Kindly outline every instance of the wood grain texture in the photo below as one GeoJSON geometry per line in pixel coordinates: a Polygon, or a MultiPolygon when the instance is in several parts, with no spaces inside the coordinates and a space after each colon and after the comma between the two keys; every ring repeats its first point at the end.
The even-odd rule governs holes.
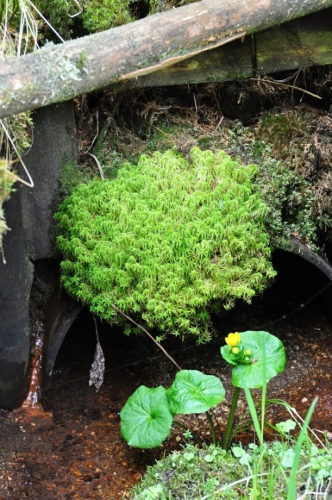
{"type": "MultiPolygon", "coordinates": [[[[255,73],[263,75],[274,72],[321,65],[332,64],[332,7],[324,10],[284,24],[277,27],[271,28],[232,42],[226,45],[183,61],[163,70],[126,82],[125,88],[134,87],[144,87],[193,83],[221,82],[250,77],[255,73]],[[255,49],[252,43],[252,36],[255,36],[255,49]]],[[[119,84],[111,86],[115,88],[120,88],[119,84]]]]}
{"type": "MultiPolygon", "coordinates": [[[[150,74],[176,60],[181,62],[204,51],[203,59],[207,57],[207,49],[213,49],[246,32],[247,35],[331,6],[332,0],[250,0],[202,0],[199,2],[188,5],[103,32],[67,42],[61,45],[48,45],[39,51],[19,58],[11,58],[0,64],[0,118],[28,110],[71,99],[78,95],[104,87],[114,82],[119,82],[125,78],[132,79],[139,74],[150,74]]],[[[247,66],[246,56],[240,71],[242,76],[246,76],[247,66]]],[[[209,75],[209,81],[216,79],[211,71],[209,75]]],[[[223,58],[230,60],[229,54],[223,58]]]]}

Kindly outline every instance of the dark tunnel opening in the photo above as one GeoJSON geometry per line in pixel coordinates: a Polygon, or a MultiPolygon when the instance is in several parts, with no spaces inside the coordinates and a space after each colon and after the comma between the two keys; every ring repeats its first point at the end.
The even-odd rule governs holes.
{"type": "MultiPolygon", "coordinates": [[[[332,281],[313,265],[297,255],[277,249],[273,256],[273,263],[278,274],[273,284],[261,295],[254,298],[251,305],[239,303],[223,318],[214,322],[216,336],[209,344],[197,346],[195,339],[188,339],[168,338],[162,345],[176,358],[187,350],[194,352],[213,349],[224,343],[223,339],[230,331],[265,330],[278,336],[284,330],[300,327],[314,328],[318,336],[326,324],[332,328],[332,281]]],[[[93,316],[88,309],[83,309],[70,328],[62,344],[56,360],[50,393],[47,398],[52,402],[52,393],[58,387],[64,385],[89,384],[89,371],[94,358],[96,338],[93,316]]],[[[106,362],[105,384],[112,373],[121,378],[126,374],[123,370],[131,369],[137,373],[137,379],[144,378],[141,371],[149,360],[165,356],[144,334],[137,336],[125,336],[120,329],[114,328],[103,322],[98,321],[98,331],[106,362]]],[[[174,371],[170,362],[170,373],[174,371]]]]}

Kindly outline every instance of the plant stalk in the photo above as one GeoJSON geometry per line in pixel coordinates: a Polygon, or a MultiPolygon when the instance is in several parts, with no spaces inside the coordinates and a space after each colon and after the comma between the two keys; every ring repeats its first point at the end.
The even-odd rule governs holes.
{"type": "Polygon", "coordinates": [[[221,443],[221,447],[226,450],[228,450],[227,449],[229,445],[230,437],[234,421],[235,414],[238,400],[241,388],[237,387],[235,387],[235,391],[234,391],[232,403],[226,427],[221,443]]]}
{"type": "Polygon", "coordinates": [[[145,328],[140,325],[129,316],[122,311],[116,306],[113,304],[111,304],[114,310],[121,314],[124,317],[129,321],[142,330],[145,334],[149,336],[149,337],[162,351],[170,360],[176,367],[180,372],[182,369],[176,362],[161,345],[161,344],[157,342],[154,338],[145,328]]]}
{"type": "Polygon", "coordinates": [[[213,421],[211,416],[209,412],[210,411],[207,411],[205,412],[210,426],[211,432],[212,442],[215,446],[216,444],[216,440],[215,429],[213,421]]]}

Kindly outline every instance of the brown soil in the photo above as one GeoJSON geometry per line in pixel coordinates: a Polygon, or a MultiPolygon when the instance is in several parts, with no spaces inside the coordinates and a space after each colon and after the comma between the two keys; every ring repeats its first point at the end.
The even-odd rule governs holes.
{"type": "MultiPolygon", "coordinates": [[[[120,436],[119,412],[129,395],[141,384],[149,386],[171,385],[176,369],[146,337],[128,338],[104,325],[99,325],[101,343],[106,357],[105,381],[99,392],[88,385],[89,373],[95,349],[95,337],[93,319],[86,310],[75,323],[65,340],[57,360],[52,387],[47,399],[52,405],[53,419],[36,414],[27,418],[19,414],[2,412],[0,416],[0,499],[21,500],[25,498],[49,500],[128,498],[131,486],[139,480],[147,465],[151,464],[166,451],[180,447],[184,442],[182,431],[176,429],[161,448],[145,451],[129,448],[120,436]]],[[[217,422],[217,436],[219,439],[231,401],[230,369],[220,358],[219,348],[224,342],[223,337],[231,331],[251,329],[264,329],[282,338],[286,346],[288,361],[286,370],[269,384],[269,396],[286,400],[303,416],[314,396],[319,395],[319,399],[312,425],[331,438],[332,434],[331,348],[332,322],[331,304],[332,288],[324,275],[300,258],[280,251],[275,254],[275,266],[280,272],[275,284],[261,297],[256,298],[251,306],[240,304],[223,319],[214,322],[219,335],[209,345],[197,346],[192,341],[168,340],[164,345],[183,368],[195,368],[220,377],[227,391],[227,399],[215,409],[214,416],[217,422]],[[325,291],[312,298],[326,286],[325,291]]],[[[194,433],[209,441],[209,429],[203,415],[193,415],[182,419],[194,433]]],[[[276,421],[287,416],[275,406],[269,409],[269,419],[276,421]]],[[[254,438],[249,428],[239,436],[243,442],[254,438]]],[[[243,416],[247,411],[243,397],[238,406],[238,413],[243,416]]]]}

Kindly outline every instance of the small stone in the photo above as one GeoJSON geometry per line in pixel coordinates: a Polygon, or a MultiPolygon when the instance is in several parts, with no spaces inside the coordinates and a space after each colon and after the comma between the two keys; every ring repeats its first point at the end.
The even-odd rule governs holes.
{"type": "Polygon", "coordinates": [[[305,397],[300,401],[303,403],[307,402],[308,400],[309,399],[305,397]]]}
{"type": "Polygon", "coordinates": [[[138,472],[137,472],[135,473],[134,473],[132,477],[133,477],[134,481],[138,482],[139,481],[140,481],[142,477],[142,473],[138,472]]]}

